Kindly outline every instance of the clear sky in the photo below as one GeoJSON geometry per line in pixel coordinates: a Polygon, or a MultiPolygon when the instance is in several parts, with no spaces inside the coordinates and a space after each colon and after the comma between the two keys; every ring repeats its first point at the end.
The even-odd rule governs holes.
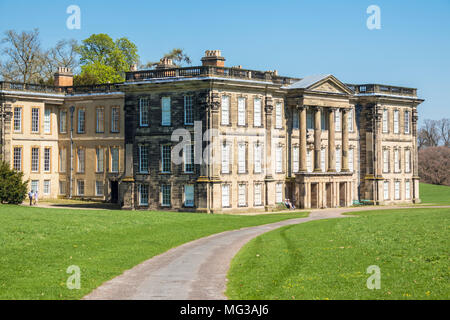
{"type": "Polygon", "coordinates": [[[194,65],[198,65],[205,49],[220,49],[227,60],[226,66],[239,65],[249,69],[278,70],[281,75],[303,77],[307,75],[330,73],[346,83],[381,83],[419,88],[419,96],[427,101],[419,107],[421,119],[450,117],[450,0],[419,1],[415,0],[339,0],[246,1],[224,0],[145,1],[129,0],[38,0],[0,0],[0,32],[13,28],[19,31],[40,28],[43,47],[53,46],[58,39],[71,38],[82,40],[94,33],[107,33],[114,38],[125,36],[137,44],[142,62],[159,60],[162,55],[175,47],[183,48],[192,58],[194,65]],[[81,30],[71,30],[66,27],[67,14],[66,10],[69,5],[78,5],[81,10],[81,30]],[[372,4],[381,8],[381,30],[369,30],[365,24],[369,15],[365,11],[372,4]]]}

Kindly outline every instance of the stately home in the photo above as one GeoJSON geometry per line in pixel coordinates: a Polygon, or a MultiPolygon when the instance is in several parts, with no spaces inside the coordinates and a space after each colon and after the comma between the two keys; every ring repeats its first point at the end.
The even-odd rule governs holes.
{"type": "Polygon", "coordinates": [[[416,89],[378,84],[345,84],[332,75],[307,76],[300,78],[279,76],[277,71],[258,71],[224,66],[225,59],[218,50],[206,51],[201,66],[182,68],[174,66],[170,60],[164,58],[155,70],[131,70],[123,83],[88,86],[73,86],[73,77],[70,70],[62,68],[56,73],[54,86],[0,82],[1,124],[1,153],[14,169],[23,171],[31,189],[39,191],[40,199],[60,197],[94,199],[115,202],[127,209],[163,209],[214,213],[223,212],[273,210],[286,199],[303,208],[345,207],[357,202],[380,204],[420,202],[416,138],[417,132],[417,106],[424,101],[418,98],[416,89]]]}

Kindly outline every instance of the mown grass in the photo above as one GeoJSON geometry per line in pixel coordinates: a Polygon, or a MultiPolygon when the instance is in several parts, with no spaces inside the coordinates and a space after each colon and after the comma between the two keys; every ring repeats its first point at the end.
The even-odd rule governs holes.
{"type": "Polygon", "coordinates": [[[433,205],[450,205],[450,186],[434,185],[430,184],[420,183],[419,190],[422,204],[433,205]]]}
{"type": "Polygon", "coordinates": [[[0,299],[78,299],[103,283],[145,260],[186,242],[223,231],[275,222],[291,218],[305,217],[306,213],[269,214],[253,216],[213,215],[189,213],[137,211],[48,209],[31,207],[0,205],[0,299]],[[78,265],[81,270],[81,290],[67,290],[66,281],[70,275],[65,272],[70,265],[78,265]]]}
{"type": "Polygon", "coordinates": [[[228,276],[229,280],[226,295],[232,299],[450,299],[449,251],[450,237],[450,209],[419,208],[409,209],[383,210],[355,213],[359,217],[351,217],[310,222],[281,228],[255,238],[244,247],[233,260],[228,276]],[[379,265],[381,272],[381,290],[369,290],[365,284],[370,275],[365,272],[370,265],[379,265]]]}

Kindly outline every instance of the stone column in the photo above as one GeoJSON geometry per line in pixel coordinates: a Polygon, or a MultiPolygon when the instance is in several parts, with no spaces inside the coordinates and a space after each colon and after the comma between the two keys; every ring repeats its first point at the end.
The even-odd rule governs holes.
{"type": "Polygon", "coordinates": [[[315,107],[314,120],[314,171],[317,172],[321,172],[321,111],[320,107],[315,107]]]}
{"type": "Polygon", "coordinates": [[[348,160],[349,138],[348,125],[348,109],[342,109],[343,116],[342,119],[342,170],[343,172],[347,172],[349,171],[348,160]]]}
{"type": "Polygon", "coordinates": [[[300,119],[299,128],[299,143],[300,169],[299,167],[300,172],[306,172],[307,170],[306,156],[307,152],[307,133],[306,114],[307,110],[305,106],[301,106],[300,108],[299,106],[299,121],[300,119]]]}
{"type": "Polygon", "coordinates": [[[335,142],[335,114],[336,108],[331,108],[329,109],[328,120],[329,124],[328,129],[328,172],[335,172],[336,170],[336,164],[335,151],[336,147],[335,142]]]}

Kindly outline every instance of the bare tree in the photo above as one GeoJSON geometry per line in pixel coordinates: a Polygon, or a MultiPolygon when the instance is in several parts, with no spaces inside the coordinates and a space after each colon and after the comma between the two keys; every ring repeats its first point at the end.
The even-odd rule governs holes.
{"type": "Polygon", "coordinates": [[[420,151],[419,154],[419,176],[421,177],[421,181],[427,183],[443,185],[450,185],[450,148],[442,146],[438,147],[430,147],[420,151]]]}
{"type": "Polygon", "coordinates": [[[4,37],[1,42],[5,45],[1,52],[6,57],[6,61],[3,62],[0,67],[0,73],[4,80],[11,81],[19,81],[28,83],[32,82],[36,82],[42,79],[42,74],[46,61],[46,55],[42,52],[39,37],[39,32],[37,28],[32,31],[25,31],[18,33],[13,30],[9,30],[4,33],[4,37]]]}
{"type": "Polygon", "coordinates": [[[438,130],[440,136],[440,140],[442,141],[443,146],[450,147],[450,119],[446,118],[439,120],[437,124],[438,130]]]}
{"type": "Polygon", "coordinates": [[[424,119],[424,124],[419,131],[418,135],[420,138],[420,140],[418,140],[418,144],[421,144],[421,147],[433,147],[438,146],[441,138],[440,136],[440,132],[438,126],[438,121],[434,120],[426,119],[425,121],[424,119]]]}
{"type": "MultiPolygon", "coordinates": [[[[191,58],[185,53],[183,49],[178,48],[174,48],[169,52],[165,54],[163,58],[167,58],[173,60],[175,66],[180,67],[181,67],[185,64],[190,65],[191,63],[191,58]]],[[[141,68],[144,69],[152,68],[159,64],[161,62],[157,61],[159,62],[149,62],[143,65],[141,65],[141,68]]]]}
{"type": "Polygon", "coordinates": [[[42,73],[43,82],[53,83],[53,78],[54,74],[58,69],[59,67],[63,67],[70,68],[74,72],[76,72],[79,65],[79,55],[77,51],[78,44],[76,40],[73,39],[69,40],[62,40],[58,41],[56,45],[44,53],[45,55],[44,63],[45,63],[42,73]]]}

